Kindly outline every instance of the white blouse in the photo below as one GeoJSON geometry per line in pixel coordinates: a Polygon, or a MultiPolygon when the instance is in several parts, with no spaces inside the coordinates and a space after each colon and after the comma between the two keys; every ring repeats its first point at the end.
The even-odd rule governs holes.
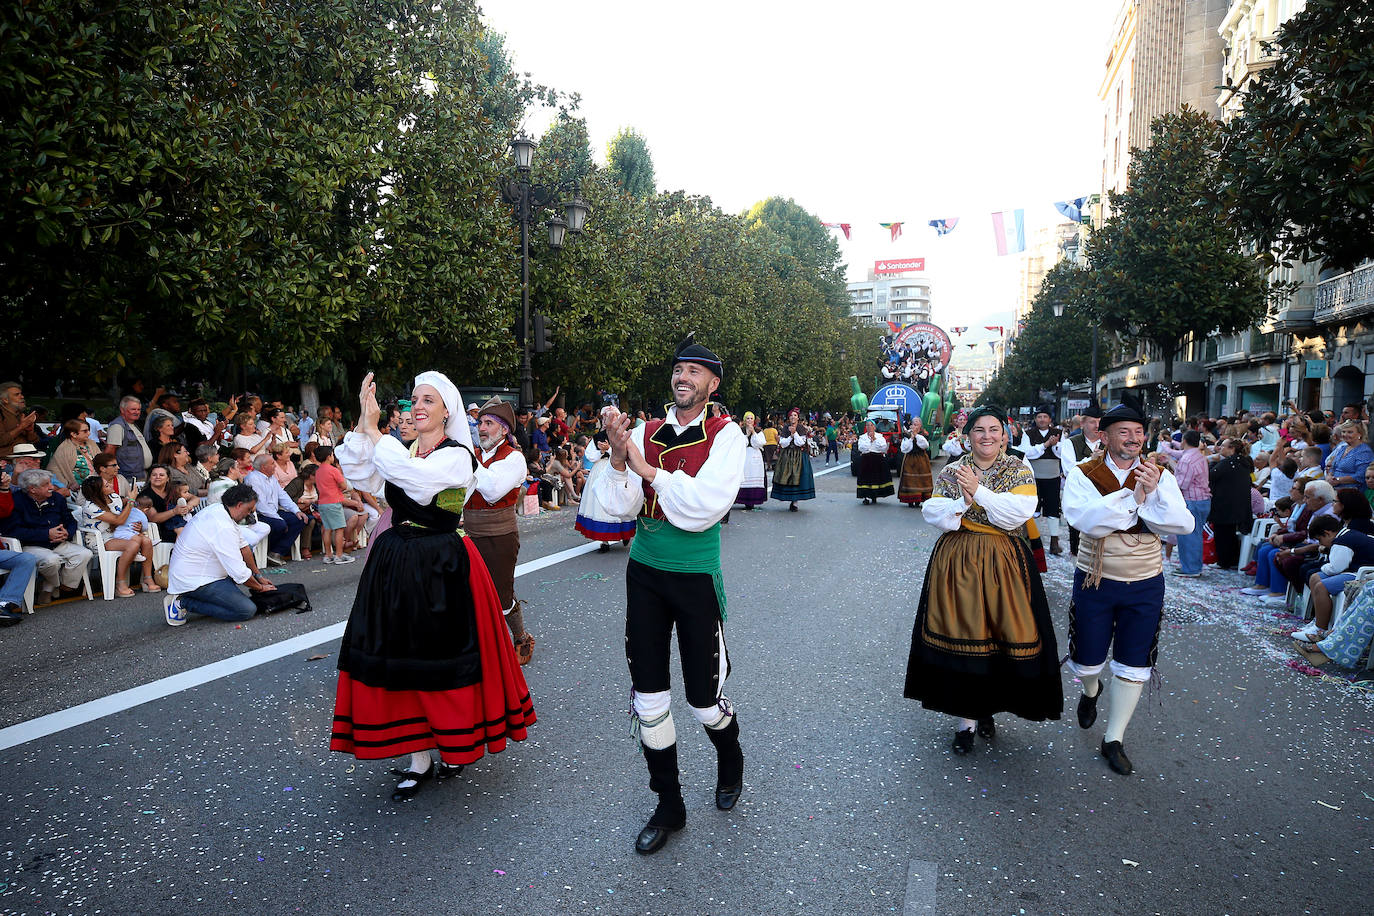
{"type": "Polygon", "coordinates": [[[345,477],[370,493],[381,493],[387,481],[399,487],[418,504],[427,505],[442,491],[449,488],[470,487],[475,480],[473,456],[466,449],[454,447],[438,449],[424,458],[412,457],[407,447],[391,436],[383,436],[375,446],[367,435],[349,431],[335,453],[345,477]]]}

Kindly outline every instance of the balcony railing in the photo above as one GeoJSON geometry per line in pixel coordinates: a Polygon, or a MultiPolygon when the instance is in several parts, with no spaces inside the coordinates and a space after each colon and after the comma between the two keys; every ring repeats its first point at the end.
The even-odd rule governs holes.
{"type": "Polygon", "coordinates": [[[1315,294],[1314,320],[1319,324],[1351,319],[1374,313],[1374,262],[1367,262],[1354,270],[1318,283],[1315,294]]]}

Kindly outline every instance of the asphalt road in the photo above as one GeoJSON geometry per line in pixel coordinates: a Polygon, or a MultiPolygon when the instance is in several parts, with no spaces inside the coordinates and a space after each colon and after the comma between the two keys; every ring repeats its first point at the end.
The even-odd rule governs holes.
{"type": "MultiPolygon", "coordinates": [[[[582,554],[517,580],[538,645],[527,674],[540,720],[527,741],[475,763],[455,782],[428,785],[411,803],[391,803],[387,762],[359,762],[328,751],[337,639],[2,751],[4,818],[0,825],[0,909],[7,913],[284,913],[311,912],[705,914],[1365,913],[1374,877],[1374,694],[1348,677],[1311,677],[1289,667],[1283,620],[1239,597],[1233,576],[1170,581],[1159,690],[1147,693],[1126,737],[1137,774],[1120,778],[1096,754],[1103,723],[1085,733],[1072,718],[1077,687],[1067,675],[1065,719],[1040,725],[1002,717],[997,738],[963,759],[950,756],[951,721],[900,698],[914,607],[934,530],[893,499],[865,508],[846,470],[817,478],[819,497],[792,515],[781,503],[734,515],[724,537],[732,675],[726,690],[738,706],[748,769],[742,803],[729,815],[713,809],[714,758],[708,741],[675,696],[689,825],[655,857],[636,856],[632,840],[653,806],[642,761],[631,738],[623,644],[623,551],[582,554]]],[[[0,634],[5,727],[344,621],[360,566],[332,568],[313,560],[276,576],[309,585],[316,610],[231,625],[201,619],[171,630],[152,596],[58,606],[0,634]]],[[[522,560],[553,554],[580,543],[569,510],[524,523],[522,560]]],[[[1062,642],[1070,566],[1054,558],[1046,580],[1062,642]]]]}

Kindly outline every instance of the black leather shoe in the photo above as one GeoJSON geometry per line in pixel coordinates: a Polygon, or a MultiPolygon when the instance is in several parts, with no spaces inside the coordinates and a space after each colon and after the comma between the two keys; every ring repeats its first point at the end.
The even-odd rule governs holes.
{"type": "Polygon", "coordinates": [[[11,605],[5,605],[0,611],[0,627],[9,627],[21,623],[23,619],[22,615],[15,612],[15,606],[11,605]]]}
{"type": "Polygon", "coordinates": [[[642,855],[649,855],[655,853],[665,845],[668,838],[675,830],[668,827],[658,827],[651,825],[646,825],[638,834],[635,844],[635,851],[642,855]]]}
{"type": "Polygon", "coordinates": [[[459,776],[465,770],[465,765],[449,765],[441,760],[432,766],[436,780],[442,781],[459,776]]]}
{"type": "Polygon", "coordinates": [[[658,806],[646,825],[638,834],[635,844],[635,851],[642,855],[648,855],[658,851],[665,845],[670,835],[685,826],[686,810],[679,795],[675,800],[666,801],[661,798],[658,806]]]}
{"type": "Polygon", "coordinates": [[[974,729],[958,731],[957,730],[952,745],[952,750],[954,754],[962,756],[968,754],[972,751],[974,743],[974,729]]]}
{"type": "Polygon", "coordinates": [[[718,810],[729,811],[735,807],[742,793],[742,780],[729,785],[717,785],[715,792],[715,803],[718,810]]]}
{"type": "Polygon", "coordinates": [[[1102,695],[1104,689],[1100,683],[1097,695],[1090,697],[1081,693],[1077,708],[1077,716],[1080,727],[1084,729],[1090,728],[1095,722],[1097,717],[1097,705],[1102,695]]]}
{"type": "Polygon", "coordinates": [[[1104,741],[1101,746],[1101,753],[1107,761],[1112,770],[1121,775],[1130,775],[1134,770],[1131,762],[1124,752],[1122,742],[1118,741],[1108,742],[1104,741]]]}
{"type": "Polygon", "coordinates": [[[986,740],[990,740],[994,738],[996,734],[996,725],[993,716],[987,716],[977,720],[976,731],[978,736],[986,740]]]}
{"type": "Polygon", "coordinates": [[[393,775],[400,777],[400,782],[414,781],[413,785],[403,788],[399,783],[393,792],[392,801],[404,801],[414,797],[420,790],[425,782],[434,777],[436,768],[433,764],[422,773],[396,768],[392,769],[393,775]]]}

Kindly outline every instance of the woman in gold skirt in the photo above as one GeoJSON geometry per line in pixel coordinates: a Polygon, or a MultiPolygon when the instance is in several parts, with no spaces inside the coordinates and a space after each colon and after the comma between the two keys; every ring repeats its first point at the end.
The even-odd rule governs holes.
{"type": "Polygon", "coordinates": [[[994,713],[1008,712],[1032,721],[1060,718],[1063,704],[1056,640],[1042,584],[1024,529],[1036,510],[1037,493],[1032,472],[1023,460],[1005,454],[1007,437],[1003,416],[997,409],[984,406],[969,416],[970,453],[947,464],[935,484],[935,495],[922,506],[924,520],[944,531],[931,553],[913,631],[904,695],[927,707],[959,718],[952,750],[961,755],[972,751],[975,733],[987,740],[995,735],[994,713]]]}

